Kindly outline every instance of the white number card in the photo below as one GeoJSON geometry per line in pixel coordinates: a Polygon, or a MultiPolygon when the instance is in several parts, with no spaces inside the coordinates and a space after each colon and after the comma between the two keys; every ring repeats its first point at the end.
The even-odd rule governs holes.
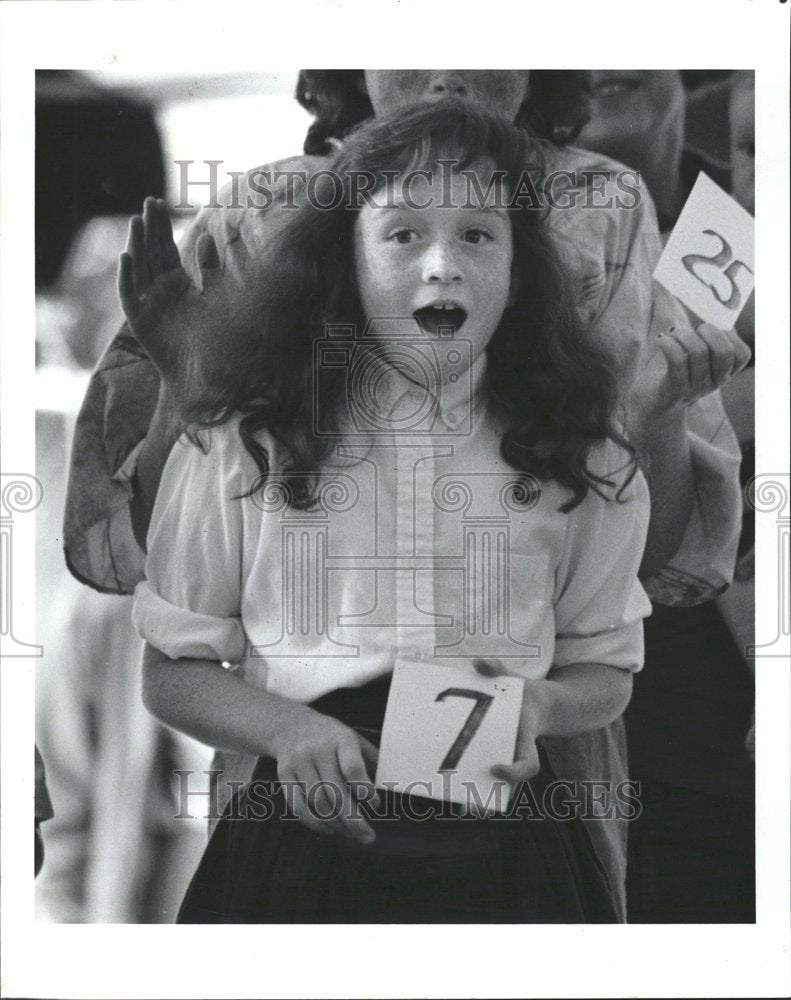
{"type": "Polygon", "coordinates": [[[478,675],[474,670],[398,661],[394,670],[384,721],[375,784],[398,792],[454,802],[484,813],[504,811],[508,807],[509,789],[505,782],[492,776],[490,770],[493,765],[513,763],[524,685],[522,678],[508,677],[489,678],[478,675]]]}
{"type": "Polygon", "coordinates": [[[751,215],[701,171],[654,272],[654,278],[702,320],[725,330],[733,327],[754,286],[754,221],[751,215]]]}

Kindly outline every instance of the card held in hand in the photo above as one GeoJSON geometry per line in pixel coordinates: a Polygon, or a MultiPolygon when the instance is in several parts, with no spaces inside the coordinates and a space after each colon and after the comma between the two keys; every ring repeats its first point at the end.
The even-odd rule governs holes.
{"type": "Polygon", "coordinates": [[[523,679],[509,676],[492,678],[480,676],[469,663],[460,667],[398,661],[394,670],[385,715],[376,776],[376,786],[403,793],[453,802],[480,814],[505,811],[508,807],[509,787],[504,781],[493,777],[490,770],[494,764],[513,764],[524,686],[523,679]]]}
{"type": "Polygon", "coordinates": [[[754,221],[752,216],[705,174],[701,172],[665,247],[654,273],[654,278],[702,320],[722,329],[731,329],[752,292],[754,284],[754,221]]]}

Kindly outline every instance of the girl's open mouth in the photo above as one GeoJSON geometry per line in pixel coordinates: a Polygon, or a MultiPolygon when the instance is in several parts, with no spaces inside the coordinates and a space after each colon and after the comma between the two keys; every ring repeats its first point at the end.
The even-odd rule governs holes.
{"type": "Polygon", "coordinates": [[[453,305],[434,305],[417,309],[413,314],[418,321],[424,333],[432,336],[447,335],[454,335],[464,323],[467,317],[467,313],[462,307],[453,305]]]}

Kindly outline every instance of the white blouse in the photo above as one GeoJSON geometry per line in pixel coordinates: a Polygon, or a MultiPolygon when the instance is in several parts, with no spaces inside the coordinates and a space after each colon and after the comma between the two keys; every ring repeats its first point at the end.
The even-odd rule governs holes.
{"type": "MultiPolygon", "coordinates": [[[[282,447],[265,431],[258,438],[269,451],[272,472],[262,491],[244,497],[260,474],[239,438],[237,419],[206,434],[206,453],[183,438],[172,451],[162,479],[149,531],[146,579],[135,589],[134,620],[140,635],[171,658],[211,659],[233,664],[247,682],[307,703],[334,689],[361,685],[392,670],[395,660],[428,661],[471,670],[474,657],[496,659],[528,678],[545,678],[551,667],[591,661],[637,671],[643,663],[642,619],[651,609],[638,577],[649,517],[648,491],[639,472],[616,502],[591,493],[570,514],[558,511],[570,494],[555,483],[543,483],[524,504],[525,488],[519,474],[500,456],[501,429],[480,393],[486,361],[482,359],[436,397],[392,371],[386,387],[377,383],[376,412],[355,411],[321,471],[316,508],[298,511],[287,503],[282,447]]],[[[622,486],[624,457],[610,442],[596,449],[590,465],[622,486]]]]}

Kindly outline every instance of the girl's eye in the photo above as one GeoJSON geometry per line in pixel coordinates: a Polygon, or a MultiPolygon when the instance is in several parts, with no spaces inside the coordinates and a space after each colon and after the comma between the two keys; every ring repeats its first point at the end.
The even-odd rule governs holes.
{"type": "Polygon", "coordinates": [[[408,229],[399,229],[390,234],[389,239],[399,244],[410,244],[418,235],[414,230],[408,229]]]}
{"type": "Polygon", "coordinates": [[[477,228],[471,228],[465,231],[462,238],[466,242],[471,243],[476,245],[493,239],[491,233],[484,229],[475,227],[477,228]]]}

